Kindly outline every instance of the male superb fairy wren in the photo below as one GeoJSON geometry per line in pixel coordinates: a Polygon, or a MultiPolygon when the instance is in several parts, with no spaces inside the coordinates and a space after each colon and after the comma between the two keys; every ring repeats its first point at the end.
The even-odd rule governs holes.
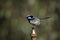
{"type": "Polygon", "coordinates": [[[27,15],[27,17],[26,17],[30,24],[38,26],[39,24],[40,26],[41,21],[45,20],[46,19],[51,18],[49,17],[39,19],[31,15],[27,15]]]}
{"type": "Polygon", "coordinates": [[[35,25],[36,25],[36,26],[40,24],[40,20],[37,18],[31,15],[28,15],[27,18],[30,24],[35,25]]]}

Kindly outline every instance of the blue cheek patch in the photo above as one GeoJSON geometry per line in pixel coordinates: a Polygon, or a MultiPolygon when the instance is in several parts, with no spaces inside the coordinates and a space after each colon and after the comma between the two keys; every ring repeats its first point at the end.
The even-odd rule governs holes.
{"type": "Polygon", "coordinates": [[[31,15],[29,16],[26,17],[28,18],[26,19],[31,20],[35,19],[35,17],[31,15]]]}
{"type": "Polygon", "coordinates": [[[28,17],[28,19],[33,19],[30,17],[28,17]]]}

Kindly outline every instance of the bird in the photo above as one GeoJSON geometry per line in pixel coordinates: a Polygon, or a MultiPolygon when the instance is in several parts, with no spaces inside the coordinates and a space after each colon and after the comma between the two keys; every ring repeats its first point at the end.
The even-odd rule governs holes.
{"type": "Polygon", "coordinates": [[[40,23],[46,19],[50,18],[51,17],[41,18],[40,19],[32,15],[27,15],[26,17],[29,23],[36,26],[40,25],[40,23]]]}

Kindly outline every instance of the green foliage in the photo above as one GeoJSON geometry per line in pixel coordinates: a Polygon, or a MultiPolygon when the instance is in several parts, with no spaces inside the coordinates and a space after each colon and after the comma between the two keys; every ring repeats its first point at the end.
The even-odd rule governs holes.
{"type": "MultiPolygon", "coordinates": [[[[55,8],[55,5],[51,5],[56,3],[53,3],[56,1],[48,2],[50,3],[49,6],[45,3],[48,1],[40,0],[5,0],[4,2],[4,0],[0,2],[1,6],[0,4],[0,17],[1,17],[5,16],[6,20],[4,21],[2,25],[0,25],[0,40],[31,40],[30,36],[31,30],[31,26],[33,26],[29,24],[26,19],[25,16],[31,12],[31,14],[39,18],[42,18],[50,16],[50,18],[45,21],[41,22],[41,26],[40,24],[36,29],[37,35],[38,35],[37,39],[40,40],[45,40],[50,39],[48,40],[55,39],[53,34],[53,36],[51,39],[51,37],[54,31],[54,34],[56,34],[58,36],[56,40],[59,40],[60,36],[59,37],[60,32],[59,32],[54,29],[55,27],[56,26],[52,26],[56,24],[54,23],[58,21],[58,17],[60,17],[56,14],[54,13],[56,12],[53,12],[55,8]],[[49,35],[49,39],[48,37],[49,35]],[[48,6],[48,7],[47,8],[47,6],[48,6]],[[53,8],[53,9],[52,10],[52,8],[53,8]]],[[[56,28],[58,27],[57,25],[56,28]]],[[[58,29],[57,28],[57,30],[58,30],[58,29]]]]}

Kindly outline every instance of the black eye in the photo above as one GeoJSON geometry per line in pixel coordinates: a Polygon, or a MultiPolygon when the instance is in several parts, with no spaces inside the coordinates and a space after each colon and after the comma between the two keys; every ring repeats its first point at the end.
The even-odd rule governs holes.
{"type": "Polygon", "coordinates": [[[33,18],[33,16],[29,16],[32,18],[33,18]]]}

